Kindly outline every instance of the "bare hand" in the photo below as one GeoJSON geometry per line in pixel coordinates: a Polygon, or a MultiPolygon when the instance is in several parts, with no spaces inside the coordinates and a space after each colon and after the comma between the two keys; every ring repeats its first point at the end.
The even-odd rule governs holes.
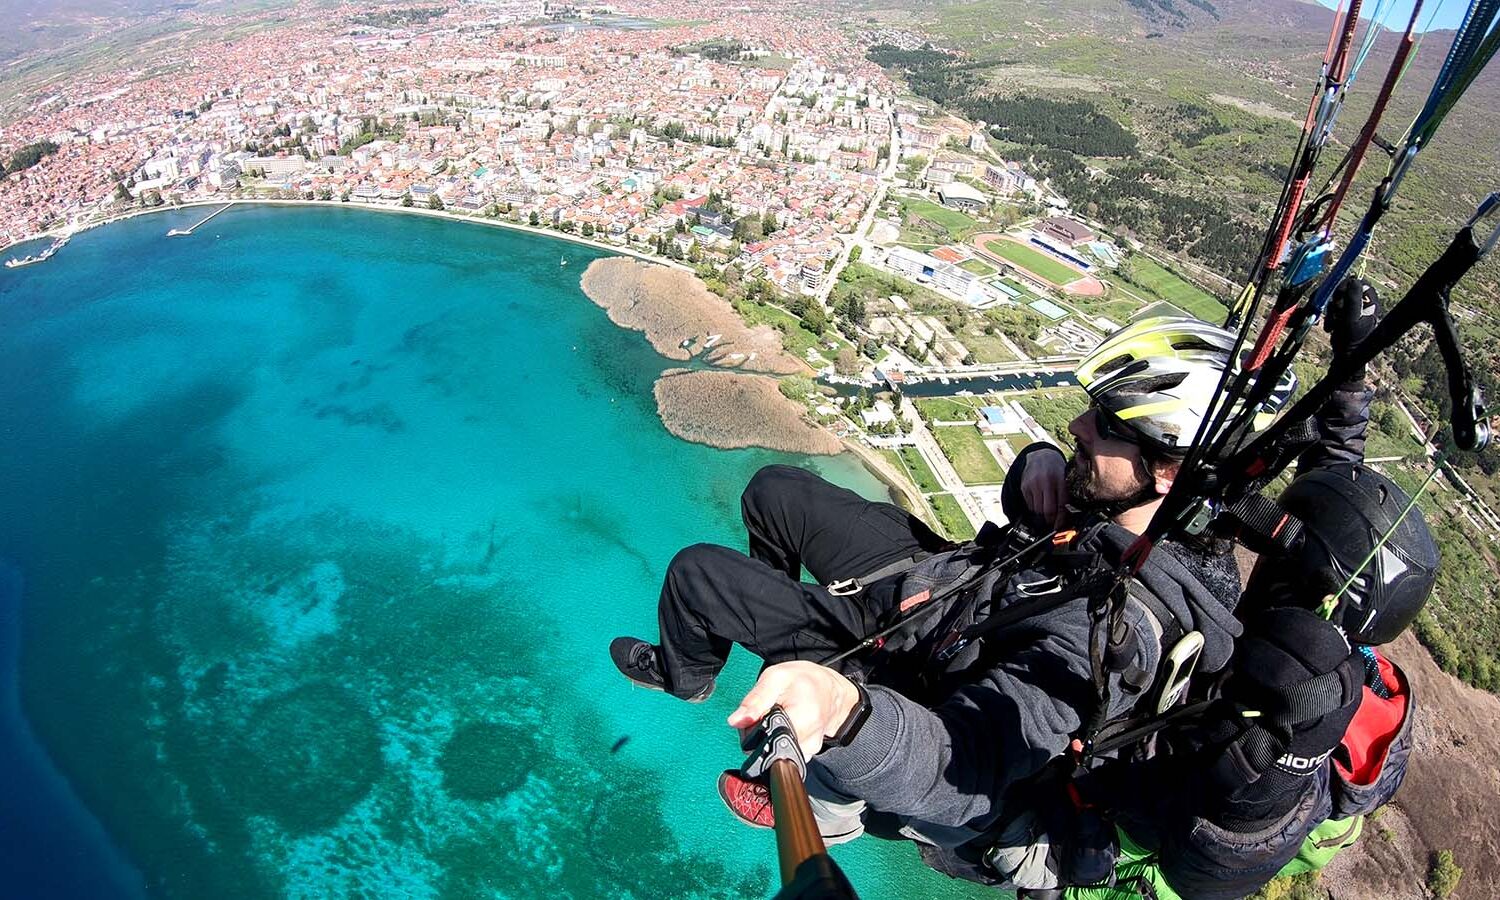
{"type": "Polygon", "coordinates": [[[1039,520],[1057,528],[1063,524],[1066,514],[1067,493],[1066,482],[1066,466],[1062,453],[1049,450],[1037,450],[1026,456],[1021,482],[1021,492],[1027,507],[1039,520]]]}
{"type": "Polygon", "coordinates": [[[808,661],[792,661],[773,665],[767,668],[728,719],[728,725],[740,729],[752,727],[775,705],[780,704],[790,719],[805,758],[810,758],[821,749],[825,737],[834,735],[853,712],[859,701],[858,691],[847,678],[834,670],[808,661]]]}

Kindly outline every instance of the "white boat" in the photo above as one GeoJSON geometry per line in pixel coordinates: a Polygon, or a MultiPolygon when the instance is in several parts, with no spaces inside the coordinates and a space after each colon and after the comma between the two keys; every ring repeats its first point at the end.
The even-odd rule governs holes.
{"type": "Polygon", "coordinates": [[[569,263],[564,255],[560,260],[559,267],[564,267],[569,263]]]}

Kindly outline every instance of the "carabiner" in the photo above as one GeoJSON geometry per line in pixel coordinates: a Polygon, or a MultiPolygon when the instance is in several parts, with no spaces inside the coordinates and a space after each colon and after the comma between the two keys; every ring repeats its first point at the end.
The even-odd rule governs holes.
{"type": "Polygon", "coordinates": [[[1500,191],[1490,194],[1479,206],[1474,215],[1465,226],[1473,232],[1473,239],[1479,251],[1479,258],[1482,259],[1500,243],[1500,191]],[[1481,237],[1477,232],[1477,228],[1489,217],[1494,217],[1496,221],[1494,228],[1487,237],[1481,237]]]}

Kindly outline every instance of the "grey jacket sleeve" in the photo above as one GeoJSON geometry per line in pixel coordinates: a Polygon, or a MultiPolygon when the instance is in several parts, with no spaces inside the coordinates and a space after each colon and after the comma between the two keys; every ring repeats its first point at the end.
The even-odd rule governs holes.
{"type": "Polygon", "coordinates": [[[1319,439],[1298,457],[1297,472],[1303,474],[1313,469],[1343,463],[1359,463],[1364,461],[1367,428],[1374,392],[1362,374],[1340,385],[1330,399],[1314,416],[1319,439]]]}
{"type": "MultiPolygon", "coordinates": [[[[872,808],[940,825],[986,827],[1001,813],[1006,791],[1063,752],[1095,701],[1086,653],[1088,628],[1082,605],[1049,615],[1046,629],[1036,628],[1018,640],[1008,640],[999,662],[932,710],[890,689],[871,685],[872,714],[849,747],[828,749],[812,760],[833,787],[848,795],[866,800],[872,808]]],[[[1132,627],[1145,627],[1138,608],[1128,610],[1132,627]]],[[[1139,663],[1152,666],[1155,654],[1142,649],[1139,663]]],[[[1117,685],[1111,696],[1123,696],[1117,685]]]]}

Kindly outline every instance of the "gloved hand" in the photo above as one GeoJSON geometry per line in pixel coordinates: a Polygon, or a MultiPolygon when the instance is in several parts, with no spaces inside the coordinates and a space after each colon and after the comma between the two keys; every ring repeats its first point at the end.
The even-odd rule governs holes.
{"type": "Polygon", "coordinates": [[[1066,463],[1061,453],[1050,450],[1038,450],[1027,455],[1021,475],[1021,490],[1027,509],[1044,528],[1060,528],[1066,520],[1067,510],[1066,463]]]}
{"type": "Polygon", "coordinates": [[[1279,798],[1293,799],[1300,794],[1302,780],[1315,774],[1329,754],[1338,746],[1362,696],[1362,670],[1342,631],[1313,611],[1298,607],[1271,607],[1250,614],[1232,659],[1232,673],[1224,685],[1223,720],[1214,725],[1222,750],[1210,765],[1210,784],[1235,806],[1276,805],[1279,798]],[[1259,713],[1247,718],[1245,711],[1259,713]]]}
{"type": "Polygon", "coordinates": [[[1346,355],[1361,343],[1372,331],[1381,317],[1381,307],[1378,293],[1375,287],[1362,279],[1349,275],[1336,291],[1325,316],[1324,327],[1330,336],[1334,354],[1337,358],[1346,355]]]}

